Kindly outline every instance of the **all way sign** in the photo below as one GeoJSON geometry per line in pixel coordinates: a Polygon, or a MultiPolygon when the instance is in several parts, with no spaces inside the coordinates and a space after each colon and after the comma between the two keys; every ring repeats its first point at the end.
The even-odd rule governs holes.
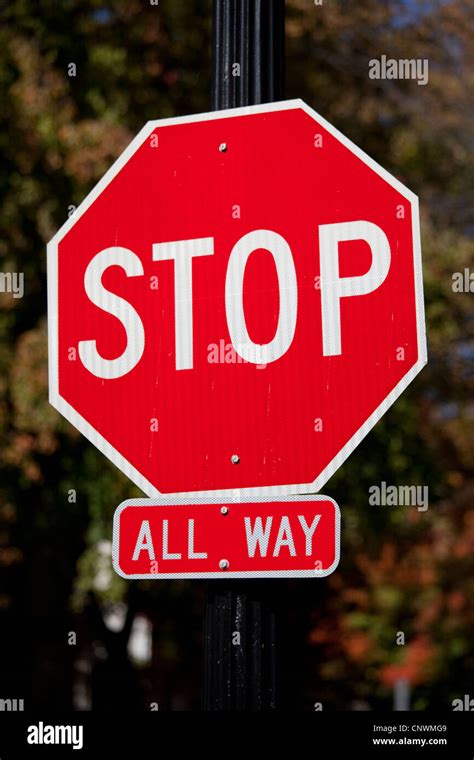
{"type": "MultiPolygon", "coordinates": [[[[149,122],[48,245],[50,402],[150,497],[183,493],[196,497],[211,492],[228,499],[234,491],[253,497],[318,491],[409,384],[426,362],[418,204],[416,196],[303,102],[296,100],[149,122]]],[[[303,529],[291,518],[296,543],[303,529]]]]}
{"type": "Polygon", "coordinates": [[[116,572],[126,578],[217,578],[225,576],[238,577],[323,577],[334,571],[339,561],[340,531],[340,517],[338,505],[327,496],[289,496],[274,501],[249,499],[236,503],[224,503],[219,499],[176,499],[129,500],[119,505],[114,517],[113,546],[113,561],[116,572]]]}

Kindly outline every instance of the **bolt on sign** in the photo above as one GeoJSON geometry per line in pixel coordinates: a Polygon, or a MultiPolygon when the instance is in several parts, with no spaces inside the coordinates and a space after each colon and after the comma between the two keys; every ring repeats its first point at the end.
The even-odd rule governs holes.
{"type": "Polygon", "coordinates": [[[132,579],[155,578],[218,578],[225,574],[230,577],[323,577],[333,572],[339,562],[340,522],[339,508],[333,500],[325,496],[289,496],[256,500],[249,497],[238,503],[223,503],[219,497],[192,499],[187,498],[133,499],[122,503],[115,511],[113,537],[113,561],[116,572],[123,577],[132,579]]]}
{"type": "Polygon", "coordinates": [[[236,489],[245,499],[318,491],[414,378],[426,361],[418,207],[416,196],[299,99],[148,123],[51,241],[48,248],[50,402],[149,496],[184,494],[195,497],[211,493],[228,500],[236,489]]]}

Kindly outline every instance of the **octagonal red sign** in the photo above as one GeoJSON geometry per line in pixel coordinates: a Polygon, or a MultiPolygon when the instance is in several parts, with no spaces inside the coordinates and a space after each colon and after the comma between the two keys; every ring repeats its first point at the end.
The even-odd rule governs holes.
{"type": "Polygon", "coordinates": [[[301,493],[320,489],[424,365],[426,356],[417,198],[303,102],[297,100],[148,123],[48,245],[50,402],[148,495],[215,492],[224,495],[235,489],[246,495],[301,493]]]}

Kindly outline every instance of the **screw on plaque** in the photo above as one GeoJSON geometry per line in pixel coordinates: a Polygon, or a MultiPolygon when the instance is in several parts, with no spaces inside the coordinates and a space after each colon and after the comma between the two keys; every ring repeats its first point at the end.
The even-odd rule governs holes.
{"type": "Polygon", "coordinates": [[[225,570],[228,569],[229,565],[229,564],[228,560],[224,559],[221,559],[219,563],[219,567],[221,570],[225,570]]]}
{"type": "Polygon", "coordinates": [[[225,143],[221,143],[219,147],[219,151],[223,153],[227,151],[227,144],[225,143]]]}
{"type": "Polygon", "coordinates": [[[220,511],[222,515],[227,515],[229,511],[227,506],[222,506],[220,511]]]}
{"type": "Polygon", "coordinates": [[[232,464],[236,464],[240,463],[240,458],[237,454],[233,454],[231,457],[231,460],[232,464]]]}

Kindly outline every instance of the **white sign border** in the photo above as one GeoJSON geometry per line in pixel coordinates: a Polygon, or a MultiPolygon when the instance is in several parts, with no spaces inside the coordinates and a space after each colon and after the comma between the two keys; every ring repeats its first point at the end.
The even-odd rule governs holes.
{"type": "Polygon", "coordinates": [[[335,556],[332,565],[325,570],[252,571],[235,572],[226,570],[198,573],[169,573],[125,574],[121,569],[119,563],[120,528],[120,514],[126,508],[132,506],[144,507],[157,506],[178,506],[182,505],[199,506],[199,504],[228,506],[230,511],[236,504],[272,503],[276,500],[271,497],[254,498],[244,497],[235,501],[223,499],[215,496],[194,499],[185,497],[181,498],[128,499],[120,504],[115,511],[113,521],[112,561],[115,572],[120,576],[128,580],[136,580],[151,579],[155,580],[178,579],[194,579],[198,580],[235,578],[321,578],[326,577],[334,572],[339,565],[340,557],[341,520],[339,505],[330,497],[322,495],[297,495],[280,497],[278,502],[288,502],[296,504],[301,502],[330,501],[335,507],[335,556]]]}
{"type": "Polygon", "coordinates": [[[424,312],[421,248],[419,222],[418,197],[335,128],[301,99],[278,102],[160,120],[149,121],[131,142],[84,200],[51,240],[47,247],[49,373],[49,402],[58,411],[149,497],[165,496],[169,498],[185,494],[194,497],[210,495],[226,498],[237,492],[241,495],[255,498],[309,493],[319,491],[406,388],[427,362],[426,335],[424,312]],[[302,109],[343,145],[367,165],[410,202],[412,211],[412,223],[418,354],[417,362],[312,483],[228,489],[191,491],[163,494],[154,486],[59,394],[58,361],[58,250],[59,243],[119,172],[151,133],[159,127],[221,119],[293,109],[302,109]]]}

